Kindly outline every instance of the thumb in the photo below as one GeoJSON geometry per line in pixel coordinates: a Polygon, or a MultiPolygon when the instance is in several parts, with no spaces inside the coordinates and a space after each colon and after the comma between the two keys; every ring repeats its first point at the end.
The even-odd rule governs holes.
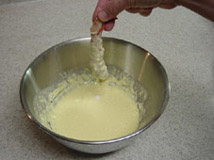
{"type": "Polygon", "coordinates": [[[129,5],[128,0],[112,0],[108,2],[102,9],[98,14],[98,18],[103,22],[106,22],[116,18],[117,15],[121,12],[129,7],[129,5]]]}

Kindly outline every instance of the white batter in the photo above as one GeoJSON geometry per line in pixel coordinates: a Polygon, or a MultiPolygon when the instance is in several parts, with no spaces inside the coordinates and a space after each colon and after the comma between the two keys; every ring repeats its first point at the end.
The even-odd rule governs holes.
{"type": "Polygon", "coordinates": [[[119,88],[115,86],[111,86],[106,82],[95,84],[87,84],[81,87],[67,92],[62,98],[58,100],[56,105],[52,112],[49,113],[49,119],[52,129],[56,132],[67,137],[82,140],[90,140],[94,141],[99,140],[108,140],[121,137],[136,131],[138,125],[139,119],[139,115],[138,110],[135,103],[126,92],[119,88]]]}

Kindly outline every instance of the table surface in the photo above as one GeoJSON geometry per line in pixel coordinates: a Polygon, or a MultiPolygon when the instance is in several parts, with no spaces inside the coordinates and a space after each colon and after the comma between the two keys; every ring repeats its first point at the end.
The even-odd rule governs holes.
{"type": "Polygon", "coordinates": [[[161,160],[213,160],[214,154],[214,23],[211,22],[183,7],[178,7],[172,10],[167,10],[157,9],[147,18],[125,12],[119,15],[116,25],[113,31],[109,33],[104,33],[104,36],[114,37],[126,40],[141,46],[149,51],[161,61],[167,71],[172,88],[170,99],[167,107],[161,118],[142,134],[139,137],[137,141],[128,147],[116,152],[104,155],[88,155],[71,150],[56,142],[51,138],[40,130],[27,118],[22,109],[19,99],[19,84],[23,73],[26,68],[41,52],[54,45],[63,41],[70,39],[89,36],[89,28],[91,24],[91,16],[97,0],[50,0],[40,0],[36,1],[13,3],[0,5],[0,118],[0,159],[18,159],[22,160],[45,159],[76,159],[121,159],[126,160],[130,159],[161,160]]]}

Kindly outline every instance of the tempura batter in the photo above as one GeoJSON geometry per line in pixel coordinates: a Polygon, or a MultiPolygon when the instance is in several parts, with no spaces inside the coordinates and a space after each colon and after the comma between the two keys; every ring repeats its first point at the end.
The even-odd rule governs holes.
{"type": "Polygon", "coordinates": [[[90,140],[94,141],[99,140],[108,140],[121,137],[131,133],[137,129],[139,121],[139,115],[138,110],[135,103],[125,91],[118,87],[109,85],[107,81],[100,84],[91,83],[82,86],[73,90],[68,91],[62,98],[57,101],[56,105],[53,110],[49,114],[48,118],[52,128],[55,132],[70,138],[74,138],[80,140],[90,140]]]}

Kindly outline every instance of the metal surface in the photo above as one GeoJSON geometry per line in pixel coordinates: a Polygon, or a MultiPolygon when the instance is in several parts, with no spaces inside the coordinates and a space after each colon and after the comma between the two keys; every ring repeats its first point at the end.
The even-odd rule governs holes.
{"type": "Polygon", "coordinates": [[[148,92],[149,96],[144,107],[146,111],[143,122],[140,126],[139,130],[132,134],[116,139],[105,141],[83,141],[65,137],[53,132],[41,124],[36,118],[33,107],[33,99],[36,93],[57,81],[59,73],[72,69],[76,69],[87,66],[89,65],[90,43],[90,38],[82,38],[78,39],[67,41],[57,45],[49,49],[43,53],[32,62],[26,70],[21,81],[20,92],[20,99],[24,110],[27,116],[38,125],[41,129],[61,143],[73,149],[84,152],[91,153],[104,153],[114,151],[124,147],[131,143],[136,137],[158,119],[164,110],[168,101],[170,88],[166,72],[161,64],[155,57],[145,50],[129,42],[112,38],[103,38],[105,51],[105,61],[107,65],[113,65],[121,69],[143,84],[148,92]]]}

